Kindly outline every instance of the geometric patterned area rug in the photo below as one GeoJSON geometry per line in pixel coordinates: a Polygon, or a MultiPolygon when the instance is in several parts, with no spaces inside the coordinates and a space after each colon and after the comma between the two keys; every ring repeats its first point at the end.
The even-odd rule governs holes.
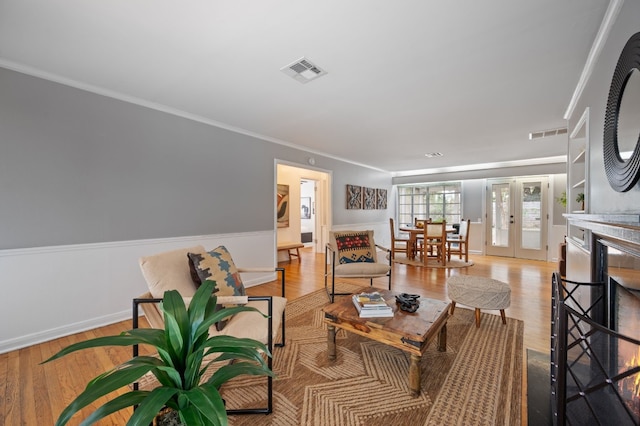
{"type": "MultiPolygon", "coordinates": [[[[229,416],[229,425],[381,425],[521,425],[523,321],[507,318],[507,324],[503,325],[499,316],[483,313],[480,329],[475,328],[473,311],[457,308],[454,315],[447,322],[447,352],[439,352],[434,341],[422,358],[421,393],[418,397],[410,396],[408,385],[409,356],[401,350],[341,330],[337,332],[337,360],[327,360],[327,331],[320,308],[328,303],[325,291],[319,290],[288,303],[286,310],[286,347],[274,349],[274,405],[272,414],[229,416]]],[[[266,406],[266,382],[265,378],[241,377],[223,385],[222,393],[229,408],[266,406]]],[[[358,292],[360,285],[340,283],[340,291],[358,292]]]]}

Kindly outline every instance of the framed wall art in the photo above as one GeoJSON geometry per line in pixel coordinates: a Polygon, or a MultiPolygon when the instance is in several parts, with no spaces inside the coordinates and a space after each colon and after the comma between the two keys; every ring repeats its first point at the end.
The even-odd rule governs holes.
{"type": "Polygon", "coordinates": [[[289,185],[277,184],[277,228],[284,228],[289,227],[289,185]]]}
{"type": "Polygon", "coordinates": [[[363,204],[364,204],[363,208],[368,210],[375,209],[376,209],[376,189],[374,188],[369,188],[365,187],[364,189],[363,187],[363,204]]]}
{"type": "Polygon", "coordinates": [[[301,197],[301,219],[311,219],[311,197],[301,197]]]}
{"type": "Polygon", "coordinates": [[[346,209],[362,209],[362,187],[353,185],[346,185],[347,200],[347,204],[346,209]]]}
{"type": "Polygon", "coordinates": [[[387,190],[378,188],[376,191],[376,208],[379,209],[387,209],[387,190]]]}

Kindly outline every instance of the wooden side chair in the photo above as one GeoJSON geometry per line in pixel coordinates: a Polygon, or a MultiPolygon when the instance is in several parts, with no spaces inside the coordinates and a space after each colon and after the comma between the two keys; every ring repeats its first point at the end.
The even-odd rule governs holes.
{"type": "MultiPolygon", "coordinates": [[[[420,228],[424,229],[425,225],[433,222],[431,218],[423,219],[414,218],[414,227],[416,228],[420,228]]],[[[418,245],[423,241],[424,235],[420,234],[416,237],[418,245]]],[[[416,248],[416,253],[417,251],[417,246],[416,248]]]]}
{"type": "Polygon", "coordinates": [[[451,259],[451,254],[458,254],[460,260],[464,254],[464,260],[466,264],[468,261],[468,244],[469,238],[470,220],[462,220],[460,223],[459,233],[453,235],[447,236],[446,242],[447,244],[447,257],[449,262],[451,259]]]}
{"type": "Polygon", "coordinates": [[[419,241],[419,250],[421,259],[425,265],[429,257],[434,257],[444,265],[445,267],[447,258],[446,255],[446,240],[447,236],[446,229],[446,222],[444,219],[441,223],[426,223],[424,227],[424,233],[422,241],[419,241]]]}
{"type": "Polygon", "coordinates": [[[395,228],[394,219],[390,217],[390,227],[391,245],[390,249],[391,251],[391,258],[394,259],[396,252],[407,253],[409,249],[409,238],[400,237],[396,237],[395,232],[395,228]]]}
{"type": "Polygon", "coordinates": [[[431,218],[426,219],[422,219],[414,218],[414,226],[417,227],[423,227],[425,224],[433,222],[431,218]]]}

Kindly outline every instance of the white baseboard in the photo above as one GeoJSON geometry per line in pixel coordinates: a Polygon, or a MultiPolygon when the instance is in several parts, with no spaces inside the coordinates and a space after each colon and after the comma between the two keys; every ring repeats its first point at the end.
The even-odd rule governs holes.
{"type": "Polygon", "coordinates": [[[55,338],[70,335],[103,326],[126,320],[132,318],[132,311],[128,310],[97,318],[93,318],[88,320],[62,326],[18,337],[0,342],[0,353],[3,353],[51,340],[55,338]]]}

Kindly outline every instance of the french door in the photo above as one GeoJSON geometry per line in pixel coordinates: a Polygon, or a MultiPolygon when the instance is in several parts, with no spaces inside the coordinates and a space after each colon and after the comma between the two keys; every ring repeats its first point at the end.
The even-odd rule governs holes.
{"type": "Polygon", "coordinates": [[[532,178],[502,179],[488,180],[487,193],[487,210],[486,231],[487,239],[486,254],[491,255],[540,260],[547,260],[547,228],[548,224],[547,205],[548,177],[534,177],[532,178]]]}

